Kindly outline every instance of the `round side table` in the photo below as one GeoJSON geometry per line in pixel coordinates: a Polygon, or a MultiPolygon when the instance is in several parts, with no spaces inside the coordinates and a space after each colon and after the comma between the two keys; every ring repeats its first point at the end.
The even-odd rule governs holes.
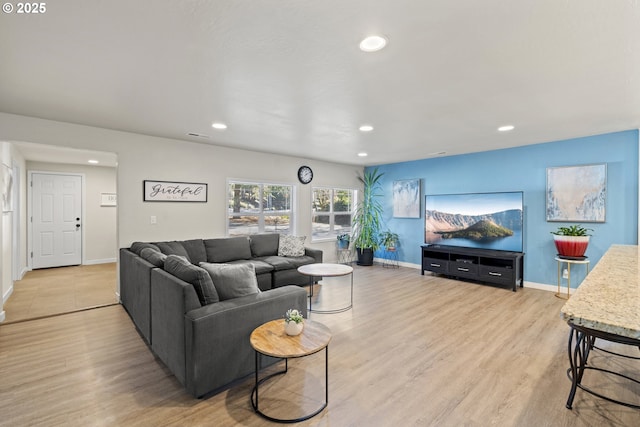
{"type": "Polygon", "coordinates": [[[586,257],[583,259],[575,259],[563,258],[559,256],[556,256],[555,259],[557,262],[558,279],[557,280],[558,290],[555,296],[561,298],[565,298],[561,293],[560,286],[561,288],[561,281],[562,277],[561,273],[562,269],[562,263],[567,264],[567,290],[566,299],[570,299],[571,279],[571,264],[579,264],[586,265],[586,270],[585,277],[589,272],[590,260],[586,257]]]}
{"type": "Polygon", "coordinates": [[[255,412],[267,420],[283,423],[294,423],[303,421],[313,417],[325,409],[328,404],[328,346],[332,336],[330,329],[321,323],[306,319],[302,332],[296,336],[290,336],[285,333],[284,319],[270,321],[256,328],[250,336],[250,342],[255,352],[255,384],[252,390],[251,403],[255,412]],[[286,374],[288,370],[288,359],[304,357],[318,352],[325,349],[325,399],[321,406],[311,413],[294,419],[282,419],[265,414],[259,407],[259,386],[265,382],[278,375],[286,374]],[[284,369],[259,379],[259,354],[284,359],[285,363],[284,369]]]}

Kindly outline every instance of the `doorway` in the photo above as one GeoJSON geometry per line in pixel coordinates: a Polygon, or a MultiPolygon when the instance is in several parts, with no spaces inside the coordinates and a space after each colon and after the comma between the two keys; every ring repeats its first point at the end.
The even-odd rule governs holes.
{"type": "MultiPolygon", "coordinates": [[[[116,204],[117,184],[117,155],[113,153],[74,149],[55,146],[22,142],[12,142],[12,147],[16,153],[14,160],[20,171],[20,193],[18,229],[13,231],[14,247],[12,254],[17,272],[10,295],[4,305],[6,316],[4,324],[45,316],[54,315],[118,303],[117,282],[117,208],[116,204]],[[33,174],[80,177],[80,199],[66,195],[66,190],[59,191],[68,199],[61,207],[67,228],[39,231],[31,221],[37,221],[36,208],[46,222],[54,216],[53,194],[43,197],[41,207],[33,199],[31,183],[33,174]],[[70,258],[68,253],[73,253],[75,258],[68,260],[39,263],[36,257],[38,250],[48,262],[50,254],[55,253],[57,243],[64,258],[70,258]],[[42,298],[44,294],[49,305],[45,309],[42,298]],[[40,238],[34,242],[36,231],[40,238]],[[79,205],[81,214],[76,213],[79,205]]],[[[55,188],[55,183],[49,182],[46,186],[55,188]]],[[[71,185],[78,188],[77,182],[71,185]]]]}
{"type": "Polygon", "coordinates": [[[30,190],[30,211],[29,220],[31,241],[30,260],[32,269],[78,265],[82,264],[82,253],[83,231],[82,223],[83,213],[83,190],[84,176],[76,174],[66,174],[47,172],[29,172],[30,190]]]}

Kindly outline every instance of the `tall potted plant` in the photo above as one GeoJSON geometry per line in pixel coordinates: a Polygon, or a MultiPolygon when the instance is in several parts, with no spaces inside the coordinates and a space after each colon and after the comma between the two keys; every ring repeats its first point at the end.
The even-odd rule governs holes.
{"type": "Polygon", "coordinates": [[[361,201],[358,205],[353,218],[354,234],[353,242],[357,252],[358,260],[357,265],[369,266],[373,265],[373,259],[374,251],[379,248],[378,234],[382,221],[383,207],[380,199],[382,196],[380,180],[384,174],[376,168],[357,178],[364,184],[363,196],[361,201]]]}

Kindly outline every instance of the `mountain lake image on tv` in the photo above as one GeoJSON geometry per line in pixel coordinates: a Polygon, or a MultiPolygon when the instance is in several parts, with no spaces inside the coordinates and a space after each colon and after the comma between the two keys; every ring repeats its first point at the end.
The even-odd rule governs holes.
{"type": "Polygon", "coordinates": [[[429,244],[486,249],[519,252],[523,251],[523,192],[502,192],[498,193],[473,193],[463,194],[425,195],[425,243],[429,244]]]}

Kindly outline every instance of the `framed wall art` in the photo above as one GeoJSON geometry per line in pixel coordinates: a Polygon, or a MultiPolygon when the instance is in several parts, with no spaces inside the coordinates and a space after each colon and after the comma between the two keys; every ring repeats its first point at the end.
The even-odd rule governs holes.
{"type": "Polygon", "coordinates": [[[605,222],[606,200],[606,177],[607,173],[606,164],[585,165],[547,168],[546,185],[546,221],[565,222],[605,222]]]}
{"type": "Polygon", "coordinates": [[[161,181],[143,180],[143,201],[148,202],[201,202],[206,203],[208,190],[206,183],[176,182],[161,181]]]}
{"type": "Polygon", "coordinates": [[[2,212],[9,212],[13,211],[13,170],[8,166],[2,163],[2,212]]]}
{"type": "Polygon", "coordinates": [[[420,179],[413,179],[409,180],[393,181],[393,217],[400,218],[420,218],[421,213],[420,210],[420,179]]]}

